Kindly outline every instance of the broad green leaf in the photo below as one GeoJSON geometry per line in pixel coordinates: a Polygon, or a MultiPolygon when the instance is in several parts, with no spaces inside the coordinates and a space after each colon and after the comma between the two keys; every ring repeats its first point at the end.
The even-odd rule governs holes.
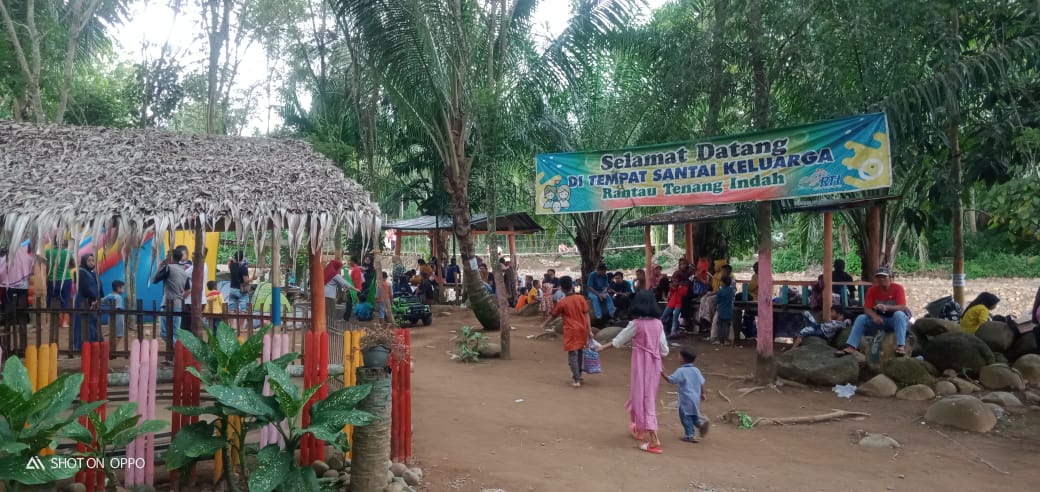
{"type": "Polygon", "coordinates": [[[279,367],[284,370],[294,361],[300,357],[300,353],[292,352],[279,357],[269,362],[279,367]]]}
{"type": "Polygon", "coordinates": [[[107,403],[107,400],[102,400],[93,402],[81,403],[74,408],[71,414],[67,419],[77,419],[81,416],[84,416],[94,411],[98,408],[107,403]]]}
{"type": "Polygon", "coordinates": [[[51,417],[66,411],[77,397],[84,377],[81,373],[60,375],[57,379],[35,393],[29,401],[29,420],[30,426],[35,422],[47,421],[51,417]]]}
{"type": "Polygon", "coordinates": [[[201,382],[205,383],[209,383],[197,369],[193,366],[185,367],[185,372],[191,375],[197,379],[201,382]]]}
{"type": "Polygon", "coordinates": [[[343,388],[332,393],[326,398],[312,407],[312,413],[324,411],[330,409],[351,409],[355,407],[357,403],[367,397],[371,390],[371,384],[364,384],[343,388]]]}
{"type": "Polygon", "coordinates": [[[181,428],[172,440],[164,458],[168,470],[179,469],[195,461],[199,458],[206,458],[211,457],[218,451],[227,446],[227,440],[223,437],[214,435],[216,430],[211,422],[198,422],[181,428]]]}
{"type": "Polygon", "coordinates": [[[20,428],[28,418],[30,406],[28,400],[23,398],[20,392],[5,385],[0,385],[0,414],[14,423],[16,428],[20,428]]]}
{"type": "Polygon", "coordinates": [[[254,380],[257,374],[259,374],[261,379],[264,373],[262,371],[262,363],[258,360],[252,360],[235,372],[235,377],[232,383],[236,386],[242,386],[251,382],[255,382],[254,380]]]}
{"type": "Polygon", "coordinates": [[[277,366],[268,362],[265,366],[268,372],[269,379],[268,383],[283,413],[288,417],[292,418],[297,416],[302,405],[299,398],[299,391],[296,385],[292,383],[287,373],[277,366]]]}
{"type": "Polygon", "coordinates": [[[159,432],[167,427],[167,423],[159,420],[148,420],[129,429],[126,429],[120,432],[111,434],[109,440],[111,445],[120,448],[127,446],[132,441],[141,435],[159,432]]]}
{"type": "Polygon", "coordinates": [[[170,406],[166,408],[181,415],[192,416],[213,415],[219,417],[224,415],[220,407],[213,406],[205,407],[183,406],[170,406]]]}
{"type": "Polygon", "coordinates": [[[316,491],[320,489],[315,470],[311,467],[299,467],[291,469],[287,474],[284,481],[281,485],[280,490],[285,491],[316,491]]]}
{"type": "Polygon", "coordinates": [[[216,372],[215,360],[212,353],[202,341],[189,331],[177,329],[177,339],[194,357],[201,365],[213,372],[216,372]]]}
{"type": "Polygon", "coordinates": [[[223,356],[225,360],[229,361],[227,365],[229,369],[231,365],[230,361],[237,351],[239,347],[239,344],[236,333],[230,328],[222,329],[218,326],[216,333],[216,338],[218,354],[223,356]]]}
{"type": "Polygon", "coordinates": [[[27,370],[18,357],[9,357],[3,367],[2,375],[3,379],[2,381],[3,385],[9,388],[21,396],[26,400],[30,399],[32,394],[32,384],[27,370]]]}
{"type": "Polygon", "coordinates": [[[205,386],[206,391],[219,403],[243,413],[248,416],[254,416],[261,417],[267,420],[274,420],[277,416],[275,409],[271,407],[266,399],[258,393],[250,389],[231,386],[217,385],[205,386]]]}
{"type": "Polygon", "coordinates": [[[312,410],[311,415],[311,426],[320,426],[331,430],[342,429],[345,425],[366,426],[375,421],[375,416],[367,412],[355,409],[329,409],[324,411],[316,412],[312,410]]]}
{"type": "Polygon", "coordinates": [[[27,469],[29,464],[30,456],[20,455],[0,456],[0,476],[5,480],[10,480],[27,485],[36,485],[52,483],[72,477],[78,472],[78,468],[72,467],[56,467],[55,460],[57,456],[38,457],[43,469],[27,469]]]}
{"type": "Polygon", "coordinates": [[[234,353],[230,358],[228,365],[229,371],[238,379],[240,371],[252,362],[257,361],[262,356],[263,348],[263,336],[270,331],[271,326],[269,325],[262,328],[238,347],[234,353]]]}
{"type": "Polygon", "coordinates": [[[342,427],[338,430],[331,430],[321,426],[313,426],[313,425],[306,428],[301,431],[302,434],[313,434],[318,439],[328,442],[337,439],[337,436],[343,434],[342,427]]]}
{"type": "Polygon", "coordinates": [[[65,425],[61,430],[61,434],[65,437],[79,443],[90,443],[94,438],[89,430],[78,422],[74,420],[65,425]]]}
{"type": "Polygon", "coordinates": [[[257,468],[249,477],[249,492],[270,492],[274,490],[285,481],[289,473],[293,458],[292,454],[282,450],[276,445],[268,445],[259,451],[257,455],[257,468]]]}
{"type": "Polygon", "coordinates": [[[108,415],[106,419],[107,424],[110,428],[114,428],[123,422],[140,416],[137,413],[137,402],[128,402],[122,404],[113,412],[108,415]]]}
{"type": "Polygon", "coordinates": [[[12,455],[21,453],[21,451],[29,449],[27,445],[23,443],[14,441],[0,441],[0,454],[12,455]]]}

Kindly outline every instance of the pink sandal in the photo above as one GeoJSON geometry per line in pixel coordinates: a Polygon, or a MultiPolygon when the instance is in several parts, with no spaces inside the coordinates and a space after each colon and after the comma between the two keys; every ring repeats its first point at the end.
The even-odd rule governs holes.
{"type": "Polygon", "coordinates": [[[663,449],[659,446],[651,446],[649,442],[645,442],[639,446],[639,449],[653,454],[663,454],[663,449]]]}

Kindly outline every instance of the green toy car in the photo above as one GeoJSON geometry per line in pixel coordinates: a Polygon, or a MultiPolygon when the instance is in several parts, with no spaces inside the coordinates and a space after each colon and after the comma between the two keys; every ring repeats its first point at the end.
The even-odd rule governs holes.
{"type": "Polygon", "coordinates": [[[416,296],[400,296],[394,298],[392,306],[394,318],[399,326],[403,326],[407,323],[413,325],[422,320],[423,326],[429,326],[432,322],[432,312],[429,306],[422,302],[420,297],[416,296]]]}

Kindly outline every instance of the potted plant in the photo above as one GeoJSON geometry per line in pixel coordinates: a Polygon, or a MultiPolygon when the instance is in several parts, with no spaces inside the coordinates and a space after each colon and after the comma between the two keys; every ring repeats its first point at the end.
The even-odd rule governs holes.
{"type": "Polygon", "coordinates": [[[367,368],[385,368],[394,345],[395,339],[394,333],[385,325],[381,323],[377,323],[366,330],[360,341],[360,347],[363,359],[363,366],[367,368]]]}

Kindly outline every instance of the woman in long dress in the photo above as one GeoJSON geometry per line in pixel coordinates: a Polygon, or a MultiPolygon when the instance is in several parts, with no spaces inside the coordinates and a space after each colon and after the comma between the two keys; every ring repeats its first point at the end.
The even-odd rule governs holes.
{"type": "Polygon", "coordinates": [[[644,290],[637,293],[631,307],[631,312],[634,319],[608,344],[598,347],[599,351],[623,346],[628,343],[632,343],[630,394],[626,407],[630,415],[629,431],[636,440],[648,439],[639,448],[645,451],[656,454],[662,454],[661,444],[657,433],[657,418],[656,411],[657,393],[662,367],[662,358],[667,355],[669,350],[660,317],[661,313],[653,292],[644,290]]]}

